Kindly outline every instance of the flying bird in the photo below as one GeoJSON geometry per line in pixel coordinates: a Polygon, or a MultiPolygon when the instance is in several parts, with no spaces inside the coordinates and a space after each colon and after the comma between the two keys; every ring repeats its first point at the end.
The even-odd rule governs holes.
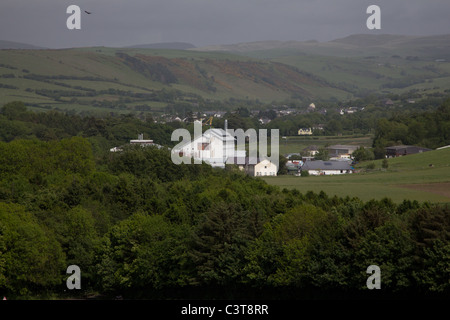
{"type": "Polygon", "coordinates": [[[91,14],[91,12],[87,12],[89,11],[84,10],[85,13],[90,14],[91,14]]]}

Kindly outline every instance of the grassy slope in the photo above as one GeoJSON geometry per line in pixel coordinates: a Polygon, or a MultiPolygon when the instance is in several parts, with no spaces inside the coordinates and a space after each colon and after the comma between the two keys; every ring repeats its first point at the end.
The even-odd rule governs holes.
{"type": "MultiPolygon", "coordinates": [[[[279,101],[287,99],[296,92],[308,96],[314,95],[308,90],[323,87],[323,84],[305,74],[295,71],[291,67],[251,58],[227,53],[199,52],[174,50],[93,48],[62,50],[0,50],[0,61],[8,66],[0,67],[0,84],[14,86],[19,89],[0,88],[0,103],[23,99],[27,102],[48,103],[64,108],[72,97],[63,98],[59,102],[25,90],[27,89],[69,90],[82,93],[82,90],[61,86],[54,82],[98,90],[113,88],[137,93],[142,92],[149,93],[163,89],[177,89],[188,94],[193,93],[201,96],[205,99],[220,100],[232,98],[245,99],[258,99],[263,102],[279,101]],[[128,65],[120,58],[116,56],[116,52],[123,52],[133,57],[137,55],[150,66],[156,63],[164,64],[178,79],[177,83],[167,84],[151,78],[140,70],[128,65]],[[102,80],[93,81],[56,79],[52,83],[22,78],[30,74],[53,76],[91,77],[102,80]],[[5,78],[1,75],[14,74],[16,78],[5,78]],[[214,91],[210,90],[206,84],[215,87],[214,91]]],[[[152,101],[142,101],[143,104],[152,105],[152,101]]],[[[342,94],[339,90],[333,89],[337,94],[342,94]]],[[[90,100],[100,99],[96,97],[90,100]]]]}
{"type": "MultiPolygon", "coordinates": [[[[290,176],[269,177],[264,179],[270,184],[286,188],[296,188],[303,192],[310,190],[317,192],[323,191],[330,195],[357,197],[363,200],[378,199],[385,197],[391,198],[394,202],[400,202],[405,199],[421,201],[442,202],[450,202],[450,197],[435,193],[423,188],[416,190],[406,187],[422,184],[433,184],[431,189],[442,189],[443,183],[450,184],[450,148],[397,158],[389,160],[389,167],[386,171],[381,169],[381,160],[375,161],[376,167],[375,171],[346,175],[298,177],[290,176]]],[[[363,167],[368,163],[363,163],[358,166],[363,167]]]]}
{"type": "Polygon", "coordinates": [[[408,91],[412,89],[434,89],[437,85],[442,90],[447,89],[449,84],[450,68],[450,63],[444,63],[432,61],[413,61],[400,57],[379,57],[365,58],[357,57],[349,58],[341,57],[296,55],[280,57],[273,60],[297,67],[310,73],[324,78],[331,83],[344,89],[348,90],[357,94],[360,89],[375,92],[382,91],[392,93],[400,93],[408,91]],[[416,79],[417,84],[413,83],[403,88],[387,88],[385,87],[409,79],[416,79]],[[433,82],[428,80],[433,78],[433,82]]]}
{"type": "MultiPolygon", "coordinates": [[[[72,97],[63,98],[58,101],[24,90],[28,88],[35,89],[66,90],[63,86],[23,78],[25,69],[34,74],[54,76],[63,75],[102,78],[102,81],[66,80],[57,79],[61,83],[99,90],[112,88],[139,93],[145,92],[149,93],[163,89],[176,89],[186,93],[194,93],[206,99],[221,100],[232,98],[258,100],[265,103],[290,99],[293,95],[315,100],[322,99],[347,100],[370,92],[403,93],[415,88],[426,94],[448,89],[450,85],[450,63],[433,61],[437,58],[450,58],[450,47],[445,40],[450,36],[423,37],[381,36],[358,35],[325,43],[309,42],[265,42],[224,47],[219,48],[237,52],[201,51],[209,49],[181,50],[155,49],[124,49],[97,47],[60,50],[0,50],[0,61],[15,68],[0,67],[0,84],[14,86],[20,89],[0,88],[0,104],[15,100],[67,108],[69,104],[76,108],[78,103],[71,101],[72,97]],[[176,76],[179,82],[168,85],[149,77],[126,64],[115,55],[119,51],[133,57],[140,54],[147,63],[164,63],[176,76]],[[414,79],[406,87],[385,88],[386,84],[391,86],[414,79]],[[15,73],[15,79],[1,77],[1,75],[15,73]]],[[[136,104],[147,104],[157,111],[164,107],[160,102],[144,100],[124,102],[128,108],[122,112],[133,111],[136,104]]],[[[79,108],[86,109],[92,107],[90,101],[115,98],[102,96],[88,99],[79,98],[87,104],[79,108]]]]}
{"type": "Polygon", "coordinates": [[[450,34],[445,35],[427,36],[413,36],[391,35],[358,34],[327,42],[308,41],[304,42],[292,41],[265,41],[206,47],[191,49],[195,51],[202,51],[213,52],[217,51],[226,52],[233,52],[245,55],[268,59],[283,56],[295,54],[346,57],[385,56],[399,55],[402,56],[417,56],[427,60],[444,59],[450,60],[450,34]]]}
{"type": "Polygon", "coordinates": [[[450,83],[450,35],[443,35],[423,37],[388,35],[369,35],[355,35],[329,42],[281,42],[271,41],[202,48],[194,50],[226,50],[247,56],[274,61],[290,65],[325,79],[331,84],[340,88],[339,92],[334,92],[330,86],[317,91],[310,89],[313,94],[321,94],[326,97],[335,97],[339,99],[350,99],[355,95],[383,91],[387,93],[401,94],[412,89],[418,89],[428,93],[432,93],[449,89],[450,83]],[[392,87],[392,84],[398,84],[406,80],[413,80],[418,84],[411,83],[406,86],[392,87]],[[436,62],[435,59],[446,59],[448,62],[436,62]],[[392,88],[384,88],[388,84],[392,88]]]}

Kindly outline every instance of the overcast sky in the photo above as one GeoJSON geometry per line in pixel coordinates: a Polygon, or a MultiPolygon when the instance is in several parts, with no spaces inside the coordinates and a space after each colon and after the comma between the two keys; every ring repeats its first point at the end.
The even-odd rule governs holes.
{"type": "Polygon", "coordinates": [[[0,40],[6,40],[25,43],[52,48],[61,48],[87,46],[123,46],[163,42],[188,42],[198,47],[209,45],[270,40],[293,40],[304,41],[309,40],[328,41],[353,34],[370,33],[417,35],[450,34],[450,0],[0,0],[0,40]],[[83,12],[81,16],[81,30],[67,30],[66,21],[69,16],[66,12],[67,7],[72,4],[93,13],[89,16],[83,12]],[[374,31],[366,29],[366,21],[369,16],[366,12],[368,5],[378,5],[381,9],[381,30],[374,31]]]}

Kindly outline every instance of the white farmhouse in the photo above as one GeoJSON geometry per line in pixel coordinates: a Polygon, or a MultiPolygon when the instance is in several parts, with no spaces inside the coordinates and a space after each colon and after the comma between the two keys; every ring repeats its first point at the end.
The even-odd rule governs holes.
{"type": "Polygon", "coordinates": [[[226,163],[228,164],[237,164],[241,171],[245,171],[248,175],[253,176],[259,177],[266,176],[277,176],[278,168],[276,164],[272,162],[268,159],[263,158],[245,157],[239,157],[232,159],[226,163]]]}
{"type": "Polygon", "coordinates": [[[257,161],[257,164],[252,165],[250,163],[247,168],[247,173],[252,176],[276,176],[277,174],[278,169],[276,165],[267,159],[257,161]]]}

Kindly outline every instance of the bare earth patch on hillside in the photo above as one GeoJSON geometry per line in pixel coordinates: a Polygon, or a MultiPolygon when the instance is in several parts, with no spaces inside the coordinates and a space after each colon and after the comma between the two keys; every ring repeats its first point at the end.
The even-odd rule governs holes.
{"type": "Polygon", "coordinates": [[[410,189],[420,191],[428,192],[440,195],[446,197],[450,198],[450,182],[444,182],[442,183],[418,184],[399,185],[398,187],[410,189]]]}

